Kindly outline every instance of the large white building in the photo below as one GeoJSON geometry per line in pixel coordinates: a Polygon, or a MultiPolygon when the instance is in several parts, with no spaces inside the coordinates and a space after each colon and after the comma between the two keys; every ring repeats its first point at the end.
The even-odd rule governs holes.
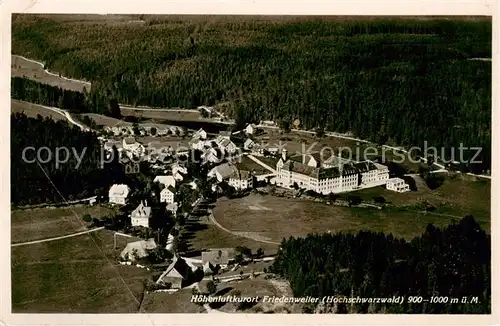
{"type": "Polygon", "coordinates": [[[174,203],[175,201],[175,194],[176,192],[174,188],[170,186],[163,189],[160,193],[160,202],[169,204],[170,203],[174,203]]]}
{"type": "Polygon", "coordinates": [[[124,205],[127,203],[127,199],[130,192],[130,188],[125,184],[114,184],[110,189],[108,195],[109,199],[109,203],[124,205]]]}
{"type": "Polygon", "coordinates": [[[389,176],[389,172],[387,167],[370,161],[355,163],[346,162],[346,160],[339,158],[335,166],[322,166],[319,159],[313,155],[302,155],[289,158],[281,157],[276,166],[276,184],[285,187],[293,187],[296,185],[300,188],[313,191],[322,194],[338,193],[352,191],[358,189],[378,186],[386,184],[389,176]]]}
{"type": "Polygon", "coordinates": [[[131,218],[131,225],[134,226],[138,226],[149,227],[149,221],[151,217],[151,207],[148,207],[146,202],[141,201],[141,202],[137,208],[133,211],[132,212],[130,216],[131,218]]]}
{"type": "Polygon", "coordinates": [[[410,191],[408,183],[407,185],[404,180],[400,178],[392,178],[388,180],[386,184],[386,189],[402,193],[402,192],[406,192],[410,191]]]}

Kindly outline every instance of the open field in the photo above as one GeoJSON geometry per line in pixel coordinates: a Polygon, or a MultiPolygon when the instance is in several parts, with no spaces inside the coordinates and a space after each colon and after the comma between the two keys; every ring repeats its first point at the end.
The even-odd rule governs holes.
{"type": "Polygon", "coordinates": [[[431,205],[436,207],[435,213],[447,214],[461,216],[472,214],[484,229],[489,230],[490,216],[491,188],[491,181],[460,174],[455,174],[450,177],[446,177],[444,183],[438,188],[434,190],[430,190],[419,175],[412,178],[416,181],[417,190],[409,193],[398,193],[386,190],[380,187],[361,190],[353,193],[366,200],[370,200],[376,196],[382,196],[389,202],[397,206],[413,206],[427,201],[431,205]]]}
{"type": "Polygon", "coordinates": [[[12,260],[12,312],[17,313],[38,313],[42,312],[67,313],[137,313],[143,292],[143,282],[146,277],[146,271],[137,267],[117,265],[114,259],[124,247],[126,243],[135,240],[118,238],[118,249],[113,251],[113,240],[112,231],[102,230],[95,233],[62,240],[12,248],[11,254],[12,260]],[[98,244],[99,250],[93,240],[98,244]]]}
{"type": "Polygon", "coordinates": [[[87,82],[61,77],[56,73],[45,71],[42,65],[38,63],[16,55],[11,55],[11,73],[12,77],[25,77],[31,80],[57,87],[68,90],[83,92],[84,87],[88,93],[90,91],[91,85],[87,82]]]}
{"type": "Polygon", "coordinates": [[[95,121],[96,125],[109,126],[111,127],[116,126],[130,126],[133,124],[132,123],[124,121],[114,118],[110,117],[100,114],[91,113],[88,113],[84,114],[80,114],[81,117],[87,116],[88,117],[95,121]]]}
{"type": "Polygon", "coordinates": [[[177,110],[173,109],[169,110],[147,109],[128,107],[129,106],[120,105],[121,113],[124,116],[133,116],[143,118],[158,120],[181,121],[199,121],[201,116],[199,112],[195,111],[183,110],[177,110]]]}
{"type": "Polygon", "coordinates": [[[151,293],[152,292],[144,294],[144,299],[142,303],[142,310],[149,313],[202,313],[206,311],[203,306],[190,302],[192,295],[192,290],[188,288],[180,290],[174,293],[161,292],[151,293]]]}
{"type": "MultiPolygon", "coordinates": [[[[222,230],[211,224],[208,224],[206,228],[195,232],[192,238],[188,240],[189,250],[202,250],[212,248],[233,248],[239,246],[244,246],[250,248],[255,253],[259,248],[263,249],[266,255],[276,254],[279,246],[278,245],[260,242],[247,238],[231,234],[222,230]]],[[[242,215],[239,219],[243,219],[242,215]]]]}
{"type": "Polygon", "coordinates": [[[43,208],[15,210],[11,213],[11,243],[25,242],[42,239],[66,235],[86,230],[86,226],[81,219],[83,215],[88,214],[92,217],[99,218],[108,215],[113,215],[114,211],[110,208],[98,206],[73,205],[69,207],[53,208],[43,208]]]}
{"type": "MultiPolygon", "coordinates": [[[[432,191],[423,189],[419,192],[415,192],[399,195],[407,197],[410,203],[420,203],[425,200],[441,205],[445,211],[436,210],[436,212],[423,214],[416,208],[411,211],[403,207],[393,207],[382,210],[363,208],[355,208],[337,207],[305,200],[281,198],[252,194],[246,197],[232,200],[220,199],[213,211],[216,219],[223,227],[233,232],[249,232],[276,242],[281,241],[284,237],[293,236],[304,236],[311,233],[340,232],[356,232],[360,230],[370,230],[376,232],[383,232],[410,239],[422,233],[429,222],[439,226],[444,226],[468,214],[473,214],[483,228],[489,231],[489,186],[482,181],[469,182],[470,184],[460,181],[450,180],[441,191],[432,191]],[[469,194],[476,197],[466,200],[458,194],[462,191],[465,197],[469,194]],[[466,186],[470,189],[465,192],[466,186]]],[[[209,229],[200,232],[194,241],[208,244],[210,237],[220,237],[209,229]]],[[[231,244],[231,235],[226,232],[217,240],[219,246],[231,244]]],[[[382,195],[389,200],[397,196],[384,189],[382,195]]],[[[405,201],[398,199],[400,204],[405,201]]]]}
{"type": "Polygon", "coordinates": [[[54,120],[62,120],[66,121],[66,118],[62,115],[53,111],[46,109],[39,105],[23,101],[16,100],[11,98],[11,113],[24,113],[26,116],[35,118],[39,115],[45,118],[46,117],[50,118],[54,120]]]}

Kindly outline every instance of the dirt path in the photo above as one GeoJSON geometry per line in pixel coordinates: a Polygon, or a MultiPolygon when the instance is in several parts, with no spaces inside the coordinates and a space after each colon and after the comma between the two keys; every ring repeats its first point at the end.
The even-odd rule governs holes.
{"type": "Polygon", "coordinates": [[[276,173],[276,170],[268,165],[264,163],[257,158],[250,154],[246,156],[256,163],[260,165],[266,169],[272,172],[272,173],[276,173]]]}
{"type": "Polygon", "coordinates": [[[212,212],[209,216],[210,221],[220,229],[228,233],[232,234],[236,236],[247,238],[258,242],[272,244],[276,245],[280,245],[280,242],[276,242],[268,240],[265,238],[255,233],[251,232],[237,232],[229,230],[221,225],[217,221],[213,215],[213,213],[212,212]]]}
{"type": "Polygon", "coordinates": [[[20,243],[15,243],[11,244],[11,247],[14,247],[28,245],[46,242],[58,240],[72,237],[81,235],[86,234],[104,229],[104,227],[99,227],[93,229],[68,235],[50,238],[32,241],[20,243]]]}

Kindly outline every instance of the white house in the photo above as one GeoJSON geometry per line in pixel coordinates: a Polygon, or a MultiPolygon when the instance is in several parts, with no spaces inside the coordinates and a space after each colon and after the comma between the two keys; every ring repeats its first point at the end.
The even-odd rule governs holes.
{"type": "Polygon", "coordinates": [[[245,133],[248,134],[254,134],[256,130],[256,128],[254,124],[248,124],[245,129],[245,133]]]}
{"type": "Polygon", "coordinates": [[[253,177],[249,171],[239,170],[237,170],[229,177],[228,182],[229,185],[237,190],[243,190],[248,189],[253,187],[253,177]]]}
{"type": "Polygon", "coordinates": [[[125,184],[114,184],[110,189],[108,194],[109,196],[109,203],[113,203],[117,204],[124,205],[127,203],[127,198],[130,192],[130,188],[125,184]]]}
{"type": "Polygon", "coordinates": [[[408,183],[407,185],[404,180],[400,178],[392,178],[388,180],[387,179],[386,188],[386,189],[394,191],[401,193],[410,191],[408,183]]]}
{"type": "Polygon", "coordinates": [[[205,140],[207,138],[207,134],[201,127],[199,130],[194,133],[192,138],[194,139],[198,139],[205,140]]]}
{"type": "Polygon", "coordinates": [[[255,143],[252,139],[248,138],[244,143],[244,148],[245,150],[249,150],[253,148],[251,147],[254,147],[255,143]]]}
{"type": "Polygon", "coordinates": [[[131,261],[135,261],[138,258],[143,258],[148,256],[148,251],[158,248],[153,238],[146,240],[142,240],[134,242],[128,243],[120,255],[122,259],[131,261]]]}
{"type": "Polygon", "coordinates": [[[141,201],[141,202],[137,208],[133,211],[132,212],[130,216],[131,218],[131,225],[134,226],[138,226],[149,227],[149,221],[151,217],[151,207],[147,207],[147,201],[141,201]]]}
{"type": "Polygon", "coordinates": [[[172,187],[176,188],[176,181],[174,176],[172,175],[159,175],[158,177],[157,175],[153,181],[154,182],[159,182],[159,183],[164,185],[166,187],[164,188],[172,187]]]}
{"type": "Polygon", "coordinates": [[[221,161],[221,158],[218,157],[218,153],[216,149],[212,148],[208,148],[207,150],[206,148],[201,156],[202,161],[203,159],[203,163],[209,162],[212,163],[217,163],[221,161]]]}
{"type": "Polygon", "coordinates": [[[175,192],[176,194],[175,188],[174,188],[170,186],[163,189],[160,193],[160,202],[165,203],[174,203],[175,201],[175,192]]]}
{"type": "Polygon", "coordinates": [[[220,135],[220,136],[217,137],[215,141],[220,149],[230,154],[232,154],[236,152],[238,148],[228,137],[220,135]]]}

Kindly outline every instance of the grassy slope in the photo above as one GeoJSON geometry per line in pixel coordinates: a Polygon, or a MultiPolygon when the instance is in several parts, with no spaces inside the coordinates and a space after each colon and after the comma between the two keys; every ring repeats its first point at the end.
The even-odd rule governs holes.
{"type": "Polygon", "coordinates": [[[99,218],[106,216],[110,216],[114,214],[113,210],[109,208],[98,206],[94,206],[90,207],[82,205],[72,205],[74,206],[59,208],[43,208],[15,210],[11,214],[11,240],[13,243],[30,241],[66,235],[81,231],[86,230],[85,224],[82,220],[83,215],[88,214],[92,217],[99,218]]]}
{"type": "Polygon", "coordinates": [[[104,230],[94,234],[32,245],[12,248],[12,302],[13,312],[36,312],[121,313],[127,313],[137,312],[138,304],[124,284],[126,283],[134,295],[140,302],[143,290],[143,281],[145,277],[145,271],[136,267],[116,265],[114,258],[125,245],[127,240],[119,239],[119,250],[113,251],[113,238],[111,232],[104,230]],[[93,243],[91,237],[95,240],[100,249],[93,243]],[[115,266],[111,267],[105,257],[115,266]]]}

